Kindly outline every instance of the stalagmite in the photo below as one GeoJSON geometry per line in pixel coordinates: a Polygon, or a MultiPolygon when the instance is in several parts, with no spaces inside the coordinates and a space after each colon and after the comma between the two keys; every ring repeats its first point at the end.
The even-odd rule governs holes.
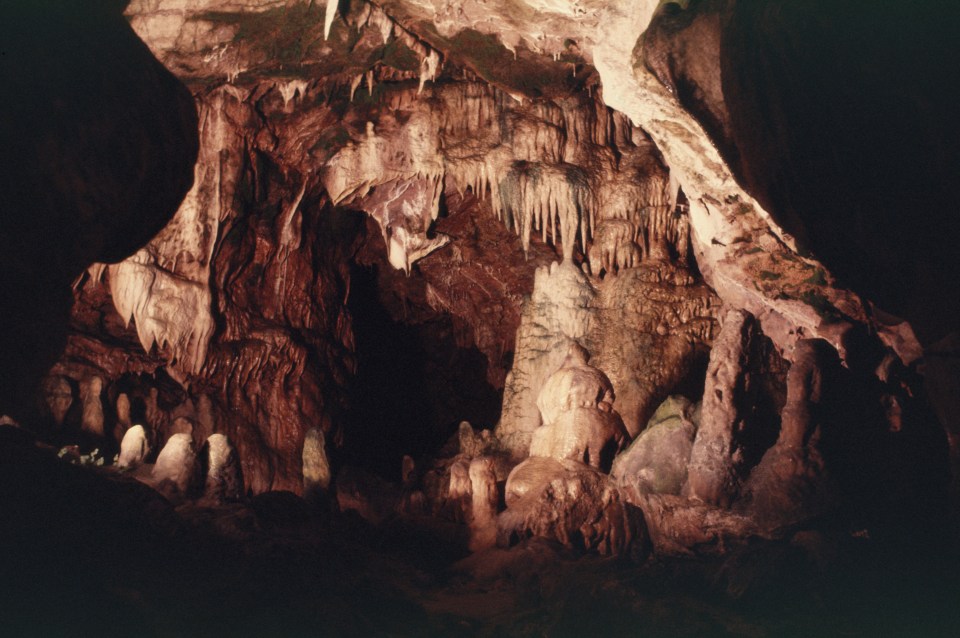
{"type": "Polygon", "coordinates": [[[447,488],[447,498],[453,501],[460,501],[470,496],[473,492],[473,485],[470,480],[470,463],[469,459],[463,458],[458,458],[450,467],[450,482],[447,488]]]}
{"type": "Polygon", "coordinates": [[[584,274],[568,261],[537,270],[532,297],[524,305],[518,334],[514,364],[506,379],[502,414],[497,434],[506,449],[519,458],[528,455],[532,434],[543,422],[537,401],[545,381],[562,365],[572,346],[585,338],[592,328],[596,313],[593,303],[596,293],[584,274]]]}
{"type": "Polygon", "coordinates": [[[239,500],[243,495],[243,481],[240,460],[236,450],[226,436],[220,433],[216,433],[207,438],[203,452],[206,456],[207,473],[204,493],[205,497],[218,501],[230,501],[239,500]]]}
{"type": "Polygon", "coordinates": [[[96,375],[83,380],[80,385],[80,393],[82,404],[82,413],[81,428],[85,432],[96,437],[104,437],[104,414],[101,400],[102,384],[102,379],[96,375]]]}
{"type": "Polygon", "coordinates": [[[318,428],[312,428],[306,434],[302,454],[302,470],[304,494],[310,496],[322,496],[328,492],[332,476],[330,466],[325,447],[325,437],[323,431],[318,428]]]}
{"type": "Polygon", "coordinates": [[[836,503],[836,489],[819,448],[823,422],[830,412],[824,408],[829,391],[830,373],[840,365],[835,352],[824,340],[804,340],[797,343],[796,356],[787,375],[787,398],[781,414],[781,426],[778,440],[764,455],[744,486],[744,500],[751,515],[764,524],[776,527],[792,524],[822,514],[836,503]]]}
{"type": "Polygon", "coordinates": [[[148,394],[145,398],[145,414],[148,426],[156,431],[162,420],[162,414],[158,404],[159,390],[155,387],[151,387],[148,394]]]}
{"type": "Polygon", "coordinates": [[[709,504],[724,507],[729,506],[738,493],[742,469],[737,462],[743,455],[737,448],[737,436],[744,428],[744,422],[750,407],[746,401],[745,391],[748,380],[747,362],[751,341],[757,338],[754,320],[748,313],[730,309],[724,316],[720,331],[711,351],[704,392],[701,423],[692,449],[684,494],[709,504]]]}
{"type": "Polygon", "coordinates": [[[499,500],[494,460],[488,457],[479,457],[471,461],[469,468],[472,498],[471,535],[470,550],[475,551],[494,546],[496,542],[496,517],[499,500]]]}
{"type": "Polygon", "coordinates": [[[182,433],[172,435],[159,454],[151,475],[152,482],[162,491],[172,490],[172,494],[180,497],[188,496],[196,484],[199,467],[193,441],[190,435],[182,433]]]}
{"type": "Polygon", "coordinates": [[[43,391],[47,407],[54,421],[57,426],[62,426],[67,413],[73,402],[73,392],[70,384],[67,379],[60,375],[52,375],[45,379],[43,385],[43,391]]]}
{"type": "Polygon", "coordinates": [[[145,430],[142,425],[133,425],[124,434],[120,446],[120,451],[116,466],[123,469],[132,469],[137,467],[143,463],[150,451],[150,447],[147,438],[145,430]]]}
{"type": "Polygon", "coordinates": [[[614,457],[626,444],[629,438],[622,421],[612,406],[614,400],[613,387],[602,371],[587,364],[585,352],[580,346],[572,345],[562,366],[545,382],[537,400],[544,424],[534,431],[530,448],[530,456],[550,457],[558,460],[571,459],[583,462],[604,471],[608,471],[614,457]]]}
{"type": "Polygon", "coordinates": [[[115,408],[117,417],[117,425],[127,430],[132,426],[131,414],[131,407],[129,398],[126,393],[120,393],[117,397],[115,408]]]}

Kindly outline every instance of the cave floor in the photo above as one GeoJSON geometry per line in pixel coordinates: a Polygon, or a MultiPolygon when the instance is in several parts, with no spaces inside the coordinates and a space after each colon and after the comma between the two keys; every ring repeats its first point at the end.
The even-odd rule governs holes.
{"type": "Polygon", "coordinates": [[[316,509],[289,493],[262,494],[246,504],[212,507],[189,504],[176,507],[145,485],[103,470],[69,465],[23,436],[4,427],[0,440],[0,539],[5,555],[0,567],[0,635],[193,636],[621,636],[960,636],[960,586],[956,560],[933,546],[888,549],[883,542],[820,531],[795,536],[792,543],[765,543],[734,550],[722,557],[625,560],[580,555],[547,542],[528,540],[509,550],[495,549],[469,556],[456,541],[457,531],[422,519],[394,518],[374,528],[355,516],[316,509]]]}

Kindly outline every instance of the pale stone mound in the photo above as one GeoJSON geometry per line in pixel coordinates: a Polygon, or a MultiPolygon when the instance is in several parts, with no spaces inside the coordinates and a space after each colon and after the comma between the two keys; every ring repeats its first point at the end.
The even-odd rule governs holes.
{"type": "Polygon", "coordinates": [[[194,486],[198,473],[198,467],[197,456],[191,435],[183,433],[172,435],[161,451],[151,474],[151,479],[160,491],[170,488],[182,496],[188,495],[194,486]]]}
{"type": "Polygon", "coordinates": [[[549,425],[557,421],[562,414],[577,407],[588,408],[595,408],[602,402],[612,404],[614,399],[613,387],[606,375],[600,370],[587,364],[588,356],[583,348],[575,344],[570,344],[567,355],[561,367],[548,378],[537,398],[537,404],[545,424],[549,425]]]}
{"type": "Polygon", "coordinates": [[[592,409],[577,407],[561,415],[555,423],[538,428],[534,433],[530,449],[531,456],[549,457],[557,459],[568,459],[580,461],[603,471],[608,471],[615,456],[624,446],[628,438],[623,422],[610,405],[605,403],[601,408],[592,409]]]}
{"type": "Polygon", "coordinates": [[[506,488],[508,507],[497,519],[498,544],[505,546],[527,537],[539,537],[555,540],[570,548],[598,552],[604,555],[624,555],[641,544],[644,536],[643,520],[640,511],[625,502],[617,488],[607,476],[595,469],[575,461],[533,457],[517,466],[508,479],[506,488]]]}
{"type": "Polygon", "coordinates": [[[220,501],[235,501],[243,498],[244,486],[241,465],[237,451],[225,435],[217,433],[208,438],[204,447],[207,463],[207,474],[204,493],[205,497],[220,501]]]}
{"type": "Polygon", "coordinates": [[[563,365],[547,379],[537,399],[537,405],[541,412],[544,424],[532,433],[530,456],[549,457],[559,460],[568,459],[581,461],[604,471],[608,470],[617,452],[621,450],[629,438],[620,416],[613,409],[614,393],[610,381],[602,371],[587,364],[587,354],[579,345],[571,345],[563,365]]]}
{"type": "Polygon", "coordinates": [[[639,493],[679,494],[687,478],[687,468],[697,428],[694,418],[694,407],[689,400],[681,396],[672,396],[663,402],[639,437],[621,454],[614,461],[610,475],[619,487],[635,490],[639,493]]]}
{"type": "Polygon", "coordinates": [[[134,425],[125,432],[121,442],[120,451],[116,465],[120,468],[127,468],[132,469],[137,467],[142,464],[149,453],[150,449],[145,430],[142,425],[134,425]]]}
{"type": "Polygon", "coordinates": [[[311,428],[306,434],[303,447],[302,458],[303,490],[306,496],[326,494],[329,489],[332,477],[329,461],[326,454],[324,432],[318,428],[311,428]]]}

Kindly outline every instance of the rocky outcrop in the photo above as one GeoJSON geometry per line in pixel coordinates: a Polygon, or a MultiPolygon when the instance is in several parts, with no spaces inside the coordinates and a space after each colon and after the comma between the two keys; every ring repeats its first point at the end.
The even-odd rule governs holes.
{"type": "Polygon", "coordinates": [[[792,524],[819,514],[836,504],[836,494],[820,448],[825,408],[824,395],[828,393],[832,373],[838,364],[835,356],[823,342],[805,341],[798,344],[797,356],[787,376],[787,397],[781,416],[780,434],[775,444],[766,452],[744,487],[744,496],[753,517],[769,526],[792,524]]]}
{"type": "Polygon", "coordinates": [[[728,311],[724,317],[719,334],[711,351],[705,386],[700,426],[691,453],[685,494],[708,504],[727,508],[738,494],[739,484],[743,477],[745,452],[737,448],[741,446],[740,434],[748,428],[745,419],[749,417],[751,404],[749,361],[752,341],[759,338],[752,317],[741,311],[728,311]]]}
{"type": "Polygon", "coordinates": [[[688,478],[691,453],[699,421],[698,409],[683,396],[671,396],[658,408],[642,433],[615,459],[610,475],[619,487],[641,494],[647,493],[679,495],[688,478]]]}
{"type": "Polygon", "coordinates": [[[624,555],[630,551],[632,546],[642,547],[644,536],[642,517],[637,510],[623,500],[619,492],[606,475],[580,462],[568,460],[559,461],[543,457],[532,457],[516,467],[508,478],[506,488],[508,507],[497,519],[499,543],[507,545],[530,536],[553,539],[568,547],[596,551],[603,555],[624,555]]]}

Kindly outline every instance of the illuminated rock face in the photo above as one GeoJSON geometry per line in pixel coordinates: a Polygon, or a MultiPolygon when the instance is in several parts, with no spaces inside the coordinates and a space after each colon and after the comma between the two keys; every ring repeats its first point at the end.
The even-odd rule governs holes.
{"type": "Polygon", "coordinates": [[[120,452],[116,464],[120,469],[127,468],[134,469],[143,463],[150,451],[150,448],[144,428],[140,425],[136,425],[129,428],[124,434],[120,446],[120,452]]]}
{"type": "MultiPolygon", "coordinates": [[[[330,441],[338,439],[356,360],[353,318],[348,307],[356,242],[366,231],[333,220],[332,207],[364,211],[380,227],[386,262],[409,274],[415,265],[426,277],[418,312],[452,314],[458,325],[457,345],[479,348],[487,360],[486,376],[495,388],[504,382],[522,304],[536,266],[560,257],[562,270],[587,281],[577,266],[602,231],[607,256],[598,256],[596,276],[611,277],[647,262],[687,259],[688,233],[684,213],[675,211],[676,188],[648,136],[601,103],[592,71],[549,60],[550,71],[563,80],[550,95],[536,101],[484,80],[467,65],[447,62],[437,49],[367,4],[358,4],[299,58],[293,78],[285,61],[264,50],[266,33],[290,27],[321,36],[321,12],[293,3],[286,13],[271,5],[249,15],[209,3],[170,9],[133,2],[130,19],[157,55],[195,88],[200,116],[201,149],[193,186],[173,221],[133,257],[109,266],[95,265],[77,288],[76,328],[59,370],[69,375],[102,375],[109,395],[127,394],[135,412],[143,405],[145,425],[163,437],[180,417],[194,422],[196,440],[221,431],[235,443],[250,489],[302,489],[299,441],[318,422],[330,441]],[[474,218],[491,217],[520,238],[497,235],[508,249],[490,248],[459,233],[492,233],[486,220],[464,230],[439,215],[455,207],[474,218]],[[119,348],[91,337],[105,331],[119,348]],[[457,274],[479,285],[466,292],[457,274]],[[219,27],[189,35],[197,24],[219,27]],[[208,59],[198,51],[222,51],[208,59]]],[[[574,318],[557,317],[576,339],[582,336],[574,318]]],[[[535,423],[522,432],[524,453],[535,423]]],[[[540,387],[536,382],[529,393],[531,406],[540,387]]]]}
{"type": "MultiPolygon", "coordinates": [[[[429,504],[470,525],[475,550],[533,533],[608,553],[624,553],[639,534],[635,508],[644,510],[655,544],[669,551],[733,534],[757,534],[830,505],[822,484],[829,454],[793,415],[815,399],[787,395],[821,364],[808,362],[809,340],[821,339],[852,364],[864,352],[857,336],[867,319],[857,296],[836,286],[828,269],[804,254],[739,184],[712,141],[732,125],[717,104],[716,68],[678,65],[672,23],[661,12],[642,46],[634,50],[656,7],[654,2],[544,1],[450,3],[425,0],[338,4],[335,2],[132,2],[127,15],[157,56],[191,86],[198,108],[201,146],[192,188],[172,221],[133,256],[111,265],[95,264],[77,283],[68,352],[50,374],[48,412],[59,427],[73,400],[90,412],[81,423],[102,438],[140,421],[160,440],[216,441],[218,458],[239,458],[229,495],[280,489],[335,494],[341,505],[380,521],[396,511],[420,514],[429,504]],[[483,426],[483,434],[461,431],[459,455],[443,462],[435,484],[421,493],[416,470],[463,418],[483,426]],[[402,493],[365,474],[334,471],[344,459],[404,469],[402,493]],[[402,436],[395,435],[396,414],[370,408],[389,392],[418,422],[402,436]],[[704,402],[699,424],[685,407],[671,419],[651,418],[670,395],[704,402]],[[683,93],[702,84],[703,111],[716,120],[705,128],[684,108],[683,93]],[[807,509],[778,499],[795,488],[821,505],[807,509]],[[490,408],[481,422],[462,412],[474,400],[490,408]],[[498,512],[498,483],[507,477],[507,512],[498,512]],[[95,393],[84,380],[75,398],[70,380],[103,379],[95,393]],[[776,442],[803,430],[803,446],[776,442]],[[369,369],[390,366],[370,382],[369,369]],[[365,312],[390,317],[377,325],[365,312]]],[[[882,380],[891,406],[906,395],[895,374],[882,380]]],[[[897,353],[919,352],[909,330],[901,329],[897,353]]],[[[718,22],[711,13],[691,29],[714,35],[718,22]]]]}
{"type": "Polygon", "coordinates": [[[587,364],[585,352],[578,346],[572,346],[562,366],[547,379],[536,401],[544,422],[533,434],[530,449],[531,456],[578,460],[598,469],[608,470],[615,455],[625,446],[628,436],[622,421],[613,408],[613,388],[603,372],[587,364]]]}
{"type": "Polygon", "coordinates": [[[199,469],[196,451],[192,439],[189,435],[181,433],[172,436],[166,443],[157,458],[156,463],[152,469],[149,480],[160,490],[176,497],[182,497],[190,494],[197,486],[199,469]]]}

